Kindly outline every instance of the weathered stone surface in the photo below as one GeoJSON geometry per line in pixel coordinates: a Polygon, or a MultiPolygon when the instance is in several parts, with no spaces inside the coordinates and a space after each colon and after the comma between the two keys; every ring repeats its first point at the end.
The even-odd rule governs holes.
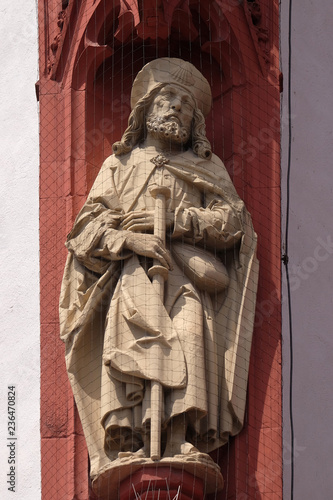
{"type": "Polygon", "coordinates": [[[192,458],[203,464],[210,460],[207,453],[217,448],[241,430],[243,423],[258,271],[258,265],[255,254],[256,240],[250,217],[236,191],[221,160],[214,155],[205,136],[204,117],[210,110],[211,96],[208,82],[190,63],[177,59],[162,58],[146,65],[134,81],[132,93],[133,110],[122,140],[114,145],[115,154],[106,159],[99,174],[67,240],[68,256],[63,282],[60,306],[61,335],[66,344],[66,362],[90,455],[92,477],[97,485],[101,475],[125,461],[134,464],[138,459],[143,461],[192,463],[192,458]]]}

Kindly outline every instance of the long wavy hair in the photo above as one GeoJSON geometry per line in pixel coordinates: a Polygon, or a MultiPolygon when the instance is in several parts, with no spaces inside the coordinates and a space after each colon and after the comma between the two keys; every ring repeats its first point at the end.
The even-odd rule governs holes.
{"type": "MultiPolygon", "coordinates": [[[[113,145],[114,154],[118,156],[129,153],[134,147],[145,139],[147,134],[145,122],[148,111],[155,97],[166,84],[160,83],[139,100],[129,116],[128,125],[120,141],[115,142],[113,145]]],[[[212,153],[211,146],[206,136],[205,120],[201,111],[195,107],[192,124],[191,137],[185,147],[191,147],[194,153],[204,159],[210,159],[212,153]]]]}

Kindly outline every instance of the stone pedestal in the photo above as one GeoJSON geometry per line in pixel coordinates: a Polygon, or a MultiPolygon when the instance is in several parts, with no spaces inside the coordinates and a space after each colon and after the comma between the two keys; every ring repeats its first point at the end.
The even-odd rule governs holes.
{"type": "Polygon", "coordinates": [[[203,500],[205,494],[214,493],[223,489],[223,480],[220,469],[208,455],[198,452],[185,455],[177,455],[171,458],[165,458],[158,461],[153,461],[148,458],[139,457],[134,454],[115,460],[98,475],[92,481],[93,490],[99,500],[203,500]]]}
{"type": "Polygon", "coordinates": [[[138,500],[138,498],[146,500],[203,500],[204,491],[203,480],[185,471],[174,469],[167,467],[148,467],[143,470],[135,473],[122,481],[119,491],[119,500],[138,500]]]}

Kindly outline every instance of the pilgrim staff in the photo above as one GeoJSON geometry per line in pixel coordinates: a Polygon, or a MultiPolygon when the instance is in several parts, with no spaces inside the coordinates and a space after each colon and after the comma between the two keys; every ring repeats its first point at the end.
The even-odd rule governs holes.
{"type": "MultiPolygon", "coordinates": [[[[163,395],[161,382],[151,380],[151,419],[150,442],[150,458],[153,460],[159,460],[161,457],[161,428],[163,395]]],[[[149,187],[149,191],[151,195],[155,200],[154,225],[154,235],[159,237],[165,246],[166,224],[166,202],[170,197],[171,193],[169,188],[163,185],[163,175],[160,185],[154,184],[149,187]]],[[[152,281],[153,286],[160,298],[160,307],[163,307],[164,297],[164,284],[168,276],[168,270],[156,259],[154,259],[153,267],[149,270],[148,274],[152,281]]],[[[151,160],[158,168],[162,168],[167,161],[161,154],[151,160]]],[[[155,311],[157,317],[160,317],[160,311],[155,311]]]]}

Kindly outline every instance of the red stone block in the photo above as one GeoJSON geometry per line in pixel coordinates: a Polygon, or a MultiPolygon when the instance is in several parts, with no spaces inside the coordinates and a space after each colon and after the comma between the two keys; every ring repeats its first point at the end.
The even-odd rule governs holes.
{"type": "Polygon", "coordinates": [[[41,444],[42,462],[42,497],[48,500],[71,500],[74,498],[77,500],[88,500],[88,479],[87,474],[88,466],[87,453],[85,447],[82,447],[82,437],[74,434],[67,437],[61,438],[42,438],[41,444]]]}
{"type": "Polygon", "coordinates": [[[73,407],[73,398],[66,370],[64,355],[64,346],[59,337],[59,328],[52,324],[48,325],[41,325],[41,435],[48,438],[68,435],[72,427],[70,418],[72,414],[71,407],[73,407]]]}
{"type": "Polygon", "coordinates": [[[41,444],[42,464],[42,492],[43,498],[51,500],[71,500],[74,496],[74,469],[73,436],[65,438],[42,438],[41,444]]]}

